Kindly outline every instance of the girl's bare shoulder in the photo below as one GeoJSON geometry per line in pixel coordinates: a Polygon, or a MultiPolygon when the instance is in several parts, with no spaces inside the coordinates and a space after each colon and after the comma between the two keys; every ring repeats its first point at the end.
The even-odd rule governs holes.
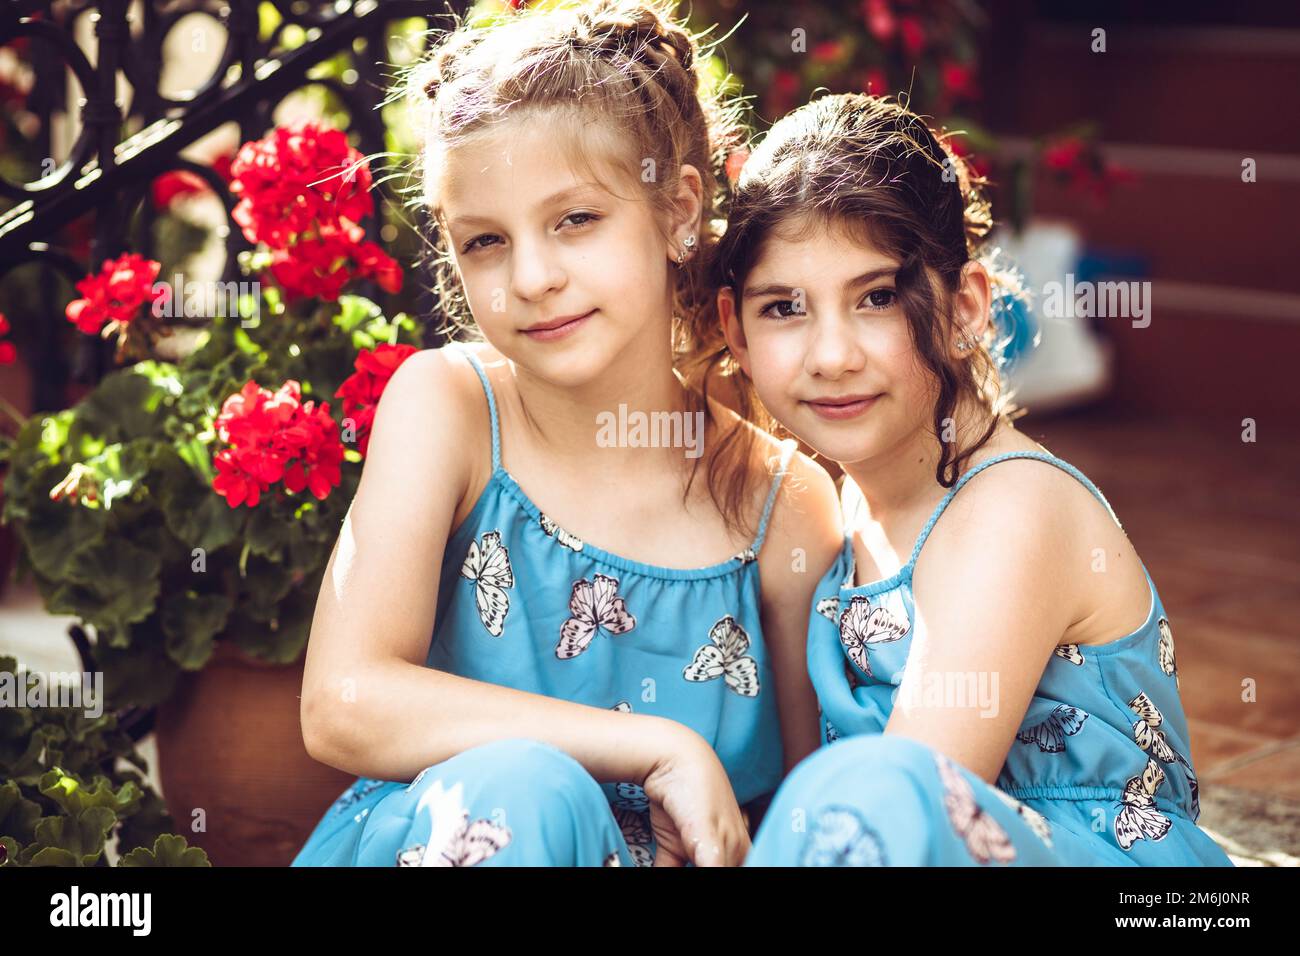
{"type": "MultiPolygon", "coordinates": [[[[456,512],[459,517],[467,498],[476,497],[475,488],[484,485],[491,470],[491,422],[486,395],[462,344],[417,351],[401,364],[386,386],[377,409],[366,467],[376,472],[396,471],[434,476],[459,491],[456,512]],[[371,459],[391,459],[391,464],[372,463],[371,459]]],[[[494,371],[481,359],[491,381],[494,371]]]]}
{"type": "MultiPolygon", "coordinates": [[[[824,468],[801,450],[797,446],[788,459],[786,475],[781,482],[769,521],[766,540],[772,543],[772,553],[785,553],[787,566],[789,548],[801,547],[808,556],[810,565],[837,552],[843,532],[835,483],[824,468]]],[[[784,442],[745,419],[728,406],[710,398],[710,406],[720,430],[739,429],[753,440],[748,464],[754,487],[755,514],[760,514],[780,462],[784,442]]]]}

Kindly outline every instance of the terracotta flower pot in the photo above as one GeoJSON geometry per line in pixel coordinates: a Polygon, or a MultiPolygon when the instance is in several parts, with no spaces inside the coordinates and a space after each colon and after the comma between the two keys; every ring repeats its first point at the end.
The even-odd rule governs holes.
{"type": "Polygon", "coordinates": [[[183,676],[171,698],[158,709],[155,727],[162,792],[179,833],[206,851],[213,865],[288,866],[321,816],[355,777],[314,761],[304,749],[298,715],[304,664],[272,665],[253,659],[228,642],[218,641],[213,657],[203,669],[183,676]]]}

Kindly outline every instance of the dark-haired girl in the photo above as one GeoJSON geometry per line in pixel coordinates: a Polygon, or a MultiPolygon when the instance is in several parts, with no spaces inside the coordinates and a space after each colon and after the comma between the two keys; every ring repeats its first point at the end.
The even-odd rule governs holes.
{"type": "Polygon", "coordinates": [[[816,589],[808,643],[808,668],[820,702],[825,745],[787,777],[756,836],[749,865],[1225,865],[1228,857],[1195,822],[1200,810],[1169,617],[1143,564],[1099,489],[1082,473],[1015,429],[999,380],[1000,325],[1019,290],[991,265],[982,240],[990,225],[988,207],[966,167],[917,116],[895,102],[862,94],[820,97],[777,122],[743,167],[716,263],[720,314],[729,346],[768,413],[846,472],[841,502],[848,531],[840,558],[816,589]]]}

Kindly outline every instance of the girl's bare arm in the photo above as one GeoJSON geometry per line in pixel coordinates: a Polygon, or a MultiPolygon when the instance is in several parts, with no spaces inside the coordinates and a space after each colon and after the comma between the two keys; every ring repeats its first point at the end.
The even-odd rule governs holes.
{"type": "Polygon", "coordinates": [[[833,563],[844,540],[835,485],[823,468],[796,451],[776,503],[760,555],[763,632],[775,677],[786,773],[820,745],[817,703],[807,670],[807,636],[816,585],[833,563]]]}
{"type": "Polygon", "coordinates": [[[300,717],[306,746],[313,758],[362,777],[409,780],[424,768],[477,745],[504,738],[527,737],[550,743],[572,755],[599,781],[641,781],[666,751],[708,744],[683,725],[662,718],[609,711],[448,674],[425,666],[433,629],[444,550],[457,509],[468,492],[477,462],[487,461],[490,429],[481,386],[464,359],[438,350],[414,354],[395,372],[378,407],[358,492],[345,519],[321,585],[306,657],[300,717]]]}

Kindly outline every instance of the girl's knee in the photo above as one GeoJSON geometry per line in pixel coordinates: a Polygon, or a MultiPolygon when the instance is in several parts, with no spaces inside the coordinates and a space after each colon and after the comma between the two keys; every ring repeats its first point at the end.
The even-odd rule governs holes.
{"type": "Polygon", "coordinates": [[[846,738],[816,752],[796,767],[780,789],[756,839],[755,865],[921,865],[934,860],[945,823],[942,786],[934,749],[916,741],[891,735],[864,735],[846,738]]]}
{"type": "Polygon", "coordinates": [[[883,775],[898,774],[917,780],[928,780],[935,777],[936,752],[923,743],[896,735],[870,734],[844,738],[832,745],[821,748],[802,762],[792,772],[786,784],[806,779],[815,786],[829,778],[842,779],[847,775],[853,777],[878,778],[883,775]]]}

